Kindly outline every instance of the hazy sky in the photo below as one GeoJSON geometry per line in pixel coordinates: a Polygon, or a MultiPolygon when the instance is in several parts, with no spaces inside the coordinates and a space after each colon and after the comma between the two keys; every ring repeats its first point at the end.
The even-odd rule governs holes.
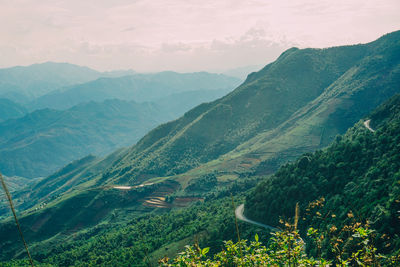
{"type": "Polygon", "coordinates": [[[400,29],[400,0],[233,0],[37,0],[0,0],[0,67],[29,64],[46,61],[67,62],[87,66],[101,70],[122,69],[131,69],[143,71],[176,70],[176,71],[221,70],[256,64],[265,64],[276,58],[283,50],[292,46],[305,47],[323,47],[371,41],[386,33],[400,29]]]}

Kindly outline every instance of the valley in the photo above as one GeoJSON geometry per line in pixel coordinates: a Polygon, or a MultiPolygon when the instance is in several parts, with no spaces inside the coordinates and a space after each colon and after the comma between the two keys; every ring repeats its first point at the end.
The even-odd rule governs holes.
{"type": "MultiPolygon", "coordinates": [[[[128,76],[99,78],[89,82],[57,88],[45,95],[37,98],[30,103],[18,104],[8,99],[4,99],[1,106],[7,112],[1,112],[5,119],[0,118],[0,168],[5,175],[31,178],[46,177],[72,161],[90,155],[103,156],[119,148],[136,143],[147,132],[159,124],[172,120],[180,116],[189,109],[201,103],[221,97],[241,82],[237,78],[207,73],[193,73],[183,74],[171,72],[167,72],[152,74],[127,74],[122,71],[117,74],[128,76]]],[[[28,77],[30,67],[33,74],[38,68],[43,72],[42,68],[47,70],[48,65],[58,65],[54,62],[22,68],[28,77]]],[[[62,65],[61,72],[71,69],[79,69],[78,65],[62,65]]],[[[104,76],[113,76],[107,72],[104,76]]],[[[12,71],[4,68],[3,72],[12,71]]]]}

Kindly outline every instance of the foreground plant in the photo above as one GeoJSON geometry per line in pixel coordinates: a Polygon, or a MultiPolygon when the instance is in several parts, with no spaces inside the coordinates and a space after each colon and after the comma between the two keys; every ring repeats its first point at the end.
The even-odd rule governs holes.
{"type": "Polygon", "coordinates": [[[329,265],[329,261],[322,259],[316,259],[308,257],[304,251],[304,242],[300,237],[298,231],[287,228],[283,231],[273,233],[268,247],[264,246],[260,241],[257,234],[254,241],[248,242],[245,240],[235,243],[231,241],[225,241],[224,248],[221,252],[217,253],[212,259],[207,256],[208,248],[200,249],[198,245],[190,246],[186,246],[185,252],[180,253],[177,258],[170,262],[169,258],[164,258],[159,261],[159,266],[325,266],[329,265]],[[240,253],[240,246],[242,249],[242,257],[240,253]]]}
{"type": "Polygon", "coordinates": [[[374,244],[376,238],[375,231],[371,229],[369,223],[361,223],[354,218],[354,214],[350,211],[347,215],[349,221],[339,230],[335,225],[331,225],[327,228],[320,226],[325,224],[318,223],[319,220],[325,220],[328,216],[335,217],[334,213],[321,214],[320,210],[324,205],[325,198],[311,202],[307,210],[308,215],[313,214],[314,224],[318,224],[318,228],[308,227],[305,242],[300,235],[297,227],[299,216],[299,209],[297,205],[293,224],[281,221],[284,226],[282,231],[273,232],[267,246],[262,245],[257,234],[254,241],[241,240],[236,243],[232,241],[225,241],[223,250],[212,257],[207,255],[209,248],[202,249],[196,244],[192,246],[186,246],[186,250],[172,260],[164,258],[159,261],[159,266],[178,266],[182,267],[189,266],[288,266],[368,266],[400,266],[400,251],[389,256],[380,254],[374,244]]]}

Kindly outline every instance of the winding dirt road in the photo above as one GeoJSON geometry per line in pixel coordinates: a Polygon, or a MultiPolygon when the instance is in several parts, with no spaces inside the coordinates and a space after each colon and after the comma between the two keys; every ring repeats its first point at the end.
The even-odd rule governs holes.
{"type": "Polygon", "coordinates": [[[370,121],[372,120],[366,120],[364,123],[364,125],[369,131],[374,132],[376,131],[374,130],[370,127],[370,121]]]}
{"type": "Polygon", "coordinates": [[[272,231],[277,231],[280,230],[274,227],[257,222],[249,219],[245,217],[243,213],[244,213],[244,204],[242,204],[238,206],[235,211],[235,214],[238,220],[240,220],[254,225],[265,228],[272,231]]]}

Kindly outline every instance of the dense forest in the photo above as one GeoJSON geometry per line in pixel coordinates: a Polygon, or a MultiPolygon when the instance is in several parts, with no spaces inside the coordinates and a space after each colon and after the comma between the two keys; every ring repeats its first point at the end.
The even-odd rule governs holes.
{"type": "MultiPolygon", "coordinates": [[[[323,197],[325,203],[324,207],[311,217],[313,222],[321,220],[322,213],[328,215],[320,223],[320,227],[328,228],[334,225],[340,229],[349,221],[348,214],[352,213],[358,220],[366,222],[377,231],[378,236],[388,238],[378,242],[377,246],[385,252],[393,252],[400,249],[400,230],[399,226],[400,193],[400,95],[397,95],[374,111],[367,119],[371,120],[371,130],[367,129],[362,121],[357,124],[343,136],[338,136],[333,144],[326,149],[303,155],[295,162],[284,165],[272,176],[266,179],[247,195],[246,202],[246,210],[249,217],[271,225],[277,225],[281,218],[292,218],[295,205],[299,203],[303,216],[310,212],[309,203],[323,197]]],[[[300,228],[304,228],[300,222],[300,228]]]]}
{"type": "MultiPolygon", "coordinates": [[[[211,200],[204,203],[198,203],[189,208],[161,214],[152,214],[140,217],[129,221],[125,226],[111,222],[107,224],[98,225],[87,232],[73,237],[63,244],[52,243],[47,249],[39,252],[32,247],[33,258],[40,267],[48,264],[59,266],[148,266],[150,260],[153,264],[166,255],[173,256],[188,243],[193,243],[197,240],[203,245],[207,244],[215,249],[219,249],[224,239],[231,239],[235,232],[234,217],[231,200],[228,196],[219,200],[211,200]]],[[[19,265],[25,261],[19,261],[9,262],[10,266],[19,265]]],[[[239,196],[235,201],[244,200],[239,196]]]]}

